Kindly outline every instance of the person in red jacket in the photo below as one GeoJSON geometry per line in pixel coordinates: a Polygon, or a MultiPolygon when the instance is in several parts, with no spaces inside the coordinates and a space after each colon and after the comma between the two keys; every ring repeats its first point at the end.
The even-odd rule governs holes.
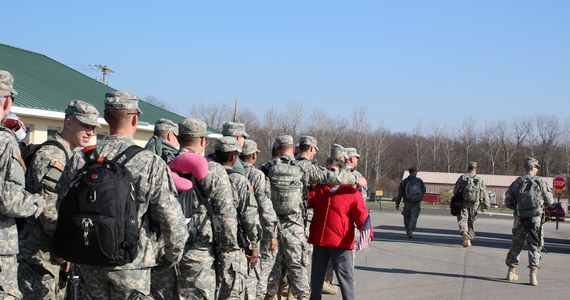
{"type": "MultiPolygon", "coordinates": [[[[323,285],[329,260],[332,260],[334,270],[338,279],[343,299],[354,299],[353,259],[352,250],[354,246],[354,227],[361,229],[368,216],[368,212],[361,193],[351,185],[330,186],[322,184],[316,184],[309,194],[309,208],[313,209],[314,214],[310,228],[309,243],[313,244],[314,248],[312,258],[313,263],[311,271],[311,299],[321,299],[323,285]]],[[[373,231],[370,235],[373,239],[373,231]]]]}

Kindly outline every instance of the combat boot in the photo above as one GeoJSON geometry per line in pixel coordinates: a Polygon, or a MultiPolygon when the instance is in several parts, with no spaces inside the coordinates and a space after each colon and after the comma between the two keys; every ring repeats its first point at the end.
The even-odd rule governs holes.
{"type": "Polygon", "coordinates": [[[407,230],[406,231],[406,236],[411,239],[413,238],[413,231],[409,229],[407,230]]]}
{"type": "Polygon", "coordinates": [[[516,268],[514,267],[509,266],[507,277],[507,280],[512,281],[517,281],[518,279],[518,275],[516,273],[516,268]]]}
{"type": "Polygon", "coordinates": [[[290,290],[289,284],[285,283],[286,284],[281,284],[278,289],[278,294],[280,299],[288,299],[289,293],[289,288],[290,290]]]}
{"type": "Polygon", "coordinates": [[[537,286],[538,284],[537,278],[538,272],[538,267],[531,267],[530,270],[529,280],[529,284],[532,286],[537,286]]]}
{"type": "Polygon", "coordinates": [[[463,247],[470,247],[471,245],[471,241],[467,234],[464,234],[463,237],[463,247]]]}
{"type": "Polygon", "coordinates": [[[277,294],[272,294],[274,295],[267,294],[264,298],[264,300],[278,300],[278,298],[277,294]]]}
{"type": "Polygon", "coordinates": [[[331,295],[336,295],[339,291],[339,287],[330,283],[326,281],[323,283],[322,294],[331,295]]]}

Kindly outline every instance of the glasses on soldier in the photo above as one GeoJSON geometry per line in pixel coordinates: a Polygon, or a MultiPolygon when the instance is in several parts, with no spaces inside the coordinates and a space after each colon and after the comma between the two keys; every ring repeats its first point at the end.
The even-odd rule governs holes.
{"type": "Polygon", "coordinates": [[[139,111],[135,112],[131,112],[126,114],[129,115],[138,115],[136,116],[140,117],[142,113],[139,111]]]}

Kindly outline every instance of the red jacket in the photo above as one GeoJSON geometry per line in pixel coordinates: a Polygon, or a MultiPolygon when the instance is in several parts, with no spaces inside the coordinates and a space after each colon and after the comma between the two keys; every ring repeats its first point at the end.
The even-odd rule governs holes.
{"type": "Polygon", "coordinates": [[[351,250],[354,248],[354,234],[355,222],[357,228],[361,229],[363,224],[369,215],[361,193],[350,185],[340,185],[338,189],[331,193],[331,187],[327,185],[318,184],[309,192],[309,208],[313,208],[313,217],[310,228],[310,233],[308,242],[314,245],[351,250]]]}

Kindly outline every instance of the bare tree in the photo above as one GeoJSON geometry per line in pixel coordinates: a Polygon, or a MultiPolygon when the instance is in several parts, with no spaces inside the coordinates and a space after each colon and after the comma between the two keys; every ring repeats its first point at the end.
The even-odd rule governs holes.
{"type": "Polygon", "coordinates": [[[165,102],[160,100],[156,97],[151,95],[148,95],[142,99],[143,101],[153,105],[159,108],[172,112],[174,112],[173,107],[169,104],[165,102]]]}
{"type": "Polygon", "coordinates": [[[382,127],[378,127],[372,135],[370,145],[372,150],[366,153],[373,155],[371,166],[374,171],[374,178],[373,182],[376,189],[378,189],[378,183],[383,175],[382,175],[384,164],[382,163],[387,161],[383,158],[385,158],[386,146],[385,142],[388,132],[382,127]]]}
{"type": "Polygon", "coordinates": [[[424,155],[423,144],[425,139],[422,135],[422,132],[421,121],[419,118],[416,123],[416,124],[413,135],[413,145],[415,156],[415,165],[419,168],[423,167],[422,166],[422,160],[424,155]]]}
{"type": "Polygon", "coordinates": [[[463,122],[463,126],[460,132],[460,136],[459,137],[462,143],[463,148],[465,156],[465,166],[470,160],[470,156],[473,148],[476,143],[477,136],[476,127],[475,128],[476,122],[474,118],[471,114],[463,122]]]}
{"type": "Polygon", "coordinates": [[[540,148],[540,158],[542,167],[545,172],[543,174],[541,169],[542,175],[550,175],[549,164],[550,166],[549,156],[550,152],[555,145],[560,136],[561,130],[559,121],[555,116],[541,114],[536,116],[535,122],[536,126],[536,132],[540,148]]]}
{"type": "Polygon", "coordinates": [[[429,128],[430,131],[428,139],[430,151],[431,159],[431,171],[438,171],[439,152],[442,142],[442,130],[439,126],[432,122],[429,128]]]}
{"type": "Polygon", "coordinates": [[[532,119],[528,118],[522,118],[520,119],[515,119],[513,122],[513,130],[515,149],[515,158],[516,156],[515,165],[515,174],[519,174],[520,163],[522,160],[522,151],[525,145],[530,138],[532,132],[533,126],[532,119]]]}
{"type": "Polygon", "coordinates": [[[499,140],[500,145],[503,156],[503,169],[502,173],[506,174],[509,170],[510,162],[514,155],[515,155],[515,151],[513,149],[513,137],[507,125],[506,121],[502,120],[497,122],[496,133],[499,140]]]}
{"type": "Polygon", "coordinates": [[[361,158],[359,163],[364,170],[363,175],[366,179],[368,176],[367,168],[368,162],[368,148],[367,146],[370,135],[370,126],[368,121],[366,117],[367,109],[364,105],[354,110],[352,121],[352,127],[353,133],[351,136],[355,139],[354,144],[346,145],[357,148],[361,154],[361,158]]]}
{"type": "Polygon", "coordinates": [[[446,172],[450,173],[451,171],[452,165],[454,164],[455,160],[455,153],[457,146],[457,141],[454,130],[451,127],[448,132],[443,133],[442,141],[443,151],[446,161],[446,172]]]}
{"type": "Polygon", "coordinates": [[[190,118],[197,118],[202,120],[210,127],[218,130],[222,130],[222,125],[227,122],[232,120],[233,113],[233,109],[227,104],[215,103],[211,103],[207,105],[202,103],[193,103],[190,108],[190,118]]]}
{"type": "Polygon", "coordinates": [[[491,174],[495,174],[495,169],[497,158],[501,149],[500,139],[496,129],[499,126],[495,123],[493,123],[489,126],[486,126],[481,137],[481,149],[487,159],[490,163],[491,167],[491,174]]]}

